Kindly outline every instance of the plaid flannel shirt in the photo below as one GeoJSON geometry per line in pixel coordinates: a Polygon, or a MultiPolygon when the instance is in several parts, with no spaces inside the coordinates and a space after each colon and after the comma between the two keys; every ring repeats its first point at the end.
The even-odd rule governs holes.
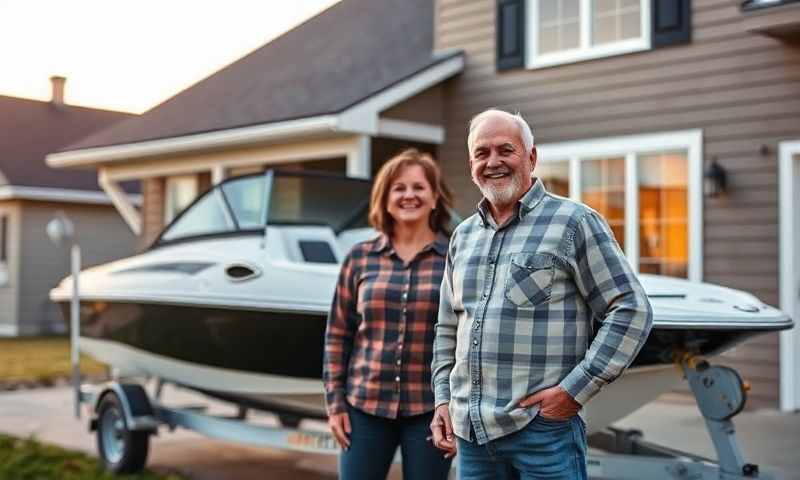
{"type": "Polygon", "coordinates": [[[484,198],[475,214],[458,226],[451,239],[443,281],[432,367],[436,406],[448,402],[456,435],[469,440],[471,426],[480,445],[524,428],[538,413],[538,407],[520,408],[517,403],[528,395],[558,384],[582,405],[623,372],[644,344],[652,323],[652,311],[645,293],[602,217],[587,206],[547,193],[539,179],[518,203],[516,215],[499,228],[495,223],[484,198]],[[602,322],[594,333],[594,318],[602,322]]]}
{"type": "Polygon", "coordinates": [[[395,252],[388,237],[384,235],[355,246],[343,263],[328,321],[325,341],[324,378],[328,414],[346,412],[345,402],[366,413],[387,418],[411,416],[429,412],[434,408],[430,366],[432,358],[434,330],[439,303],[439,295],[448,243],[447,237],[441,234],[407,264],[395,252]]]}

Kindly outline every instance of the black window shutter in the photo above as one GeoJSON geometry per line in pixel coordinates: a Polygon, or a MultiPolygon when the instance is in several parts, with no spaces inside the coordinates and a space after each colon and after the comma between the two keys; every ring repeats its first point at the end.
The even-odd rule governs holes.
{"type": "Polygon", "coordinates": [[[679,44],[689,43],[691,35],[691,9],[690,0],[652,0],[652,42],[653,48],[656,48],[679,44]]]}
{"type": "Polygon", "coordinates": [[[497,70],[504,70],[523,67],[525,63],[524,53],[525,37],[525,19],[524,8],[525,0],[497,0],[497,22],[496,26],[497,38],[497,47],[496,58],[497,70]]]}

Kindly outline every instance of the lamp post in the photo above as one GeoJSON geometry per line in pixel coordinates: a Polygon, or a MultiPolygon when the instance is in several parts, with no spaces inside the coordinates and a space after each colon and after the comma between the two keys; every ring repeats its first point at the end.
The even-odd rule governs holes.
{"type": "Polygon", "coordinates": [[[72,296],[70,306],[70,335],[72,378],[75,397],[74,409],[75,417],[80,419],[80,385],[79,352],[80,311],[79,294],[79,276],[81,261],[81,250],[74,236],[74,225],[63,212],[57,212],[55,216],[47,225],[46,229],[49,239],[57,246],[70,245],[72,288],[72,296]]]}

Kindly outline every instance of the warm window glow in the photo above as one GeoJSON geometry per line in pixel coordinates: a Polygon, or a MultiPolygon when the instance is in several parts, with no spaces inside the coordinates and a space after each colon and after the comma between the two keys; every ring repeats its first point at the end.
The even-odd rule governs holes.
{"type": "Polygon", "coordinates": [[[639,190],[640,272],[651,273],[685,278],[688,273],[688,184],[686,155],[682,153],[667,153],[655,155],[640,155],[638,167],[639,190]]]}
{"type": "Polygon", "coordinates": [[[581,162],[581,197],[582,201],[599,212],[606,220],[611,228],[620,247],[625,248],[625,157],[608,158],[587,160],[581,162]]]}
{"type": "Polygon", "coordinates": [[[543,183],[545,187],[549,192],[565,197],[569,197],[570,193],[569,186],[569,161],[544,162],[539,162],[536,167],[534,172],[534,176],[540,179],[543,183]]]}

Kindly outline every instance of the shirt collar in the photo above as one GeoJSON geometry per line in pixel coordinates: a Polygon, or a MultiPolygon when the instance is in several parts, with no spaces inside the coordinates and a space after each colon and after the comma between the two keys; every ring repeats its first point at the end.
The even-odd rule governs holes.
{"type": "MultiPolygon", "coordinates": [[[[433,249],[438,254],[442,256],[446,256],[449,242],[448,236],[442,232],[438,232],[433,242],[422,249],[423,252],[429,249],[433,249]]],[[[385,251],[392,253],[395,251],[389,236],[383,233],[381,233],[375,242],[371,250],[376,253],[381,253],[385,251]]]]}
{"type": "MultiPolygon", "coordinates": [[[[519,199],[516,207],[516,214],[520,220],[536,207],[543,198],[547,192],[542,181],[538,178],[534,178],[534,182],[530,189],[519,199]]],[[[477,209],[481,222],[484,227],[489,224],[493,224],[488,200],[484,197],[477,205],[477,209]]]]}

